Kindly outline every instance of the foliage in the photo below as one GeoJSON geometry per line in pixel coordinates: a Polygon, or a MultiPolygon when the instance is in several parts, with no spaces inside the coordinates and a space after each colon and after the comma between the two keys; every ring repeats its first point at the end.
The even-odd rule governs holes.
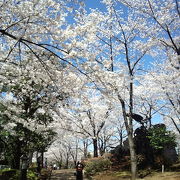
{"type": "Polygon", "coordinates": [[[2,149],[2,153],[4,157],[4,159],[6,159],[12,167],[16,168],[18,168],[18,163],[15,159],[23,154],[27,154],[29,152],[41,151],[39,152],[45,151],[52,142],[53,141],[56,134],[56,133],[51,130],[47,130],[41,131],[41,133],[34,132],[25,127],[24,128],[22,124],[17,124],[12,130],[16,133],[12,135],[8,131],[8,130],[3,129],[3,131],[1,133],[3,141],[4,148],[2,149]]]}
{"type": "Polygon", "coordinates": [[[175,143],[176,138],[174,134],[171,132],[167,130],[165,126],[161,126],[157,125],[159,126],[155,126],[149,129],[149,135],[147,137],[149,138],[151,146],[155,149],[157,150],[161,150],[166,146],[174,146],[172,147],[176,146],[176,141],[175,143]]]}
{"type": "Polygon", "coordinates": [[[56,134],[48,125],[53,122],[53,119],[49,106],[55,105],[55,103],[52,99],[52,93],[54,93],[52,84],[49,82],[48,78],[43,78],[43,72],[41,77],[37,78],[37,74],[41,73],[42,71],[37,70],[36,63],[31,61],[32,59],[25,58],[21,64],[21,68],[16,64],[3,64],[1,70],[1,81],[3,78],[3,84],[0,90],[1,94],[0,103],[0,130],[1,128],[0,136],[1,134],[0,142],[2,145],[1,153],[2,153],[5,160],[14,168],[19,168],[19,163],[21,155],[24,154],[32,153],[35,151],[45,151],[47,147],[51,144],[56,134]],[[16,75],[12,72],[17,72],[16,75]]]}
{"type": "MultiPolygon", "coordinates": [[[[5,170],[1,170],[0,173],[1,176],[0,177],[2,177],[3,180],[19,180],[20,176],[20,172],[21,174],[20,170],[10,169],[3,169],[5,170]]],[[[38,178],[36,173],[35,172],[31,170],[27,170],[27,176],[28,180],[37,180],[38,178]]]]}
{"type": "Polygon", "coordinates": [[[85,173],[87,176],[91,176],[97,174],[95,173],[101,172],[105,170],[108,170],[109,169],[111,165],[111,161],[108,159],[101,158],[97,158],[97,159],[92,160],[90,159],[87,163],[86,161],[85,169],[85,173]]]}
{"type": "Polygon", "coordinates": [[[0,178],[2,178],[4,180],[18,180],[20,175],[20,171],[19,170],[11,169],[4,169],[0,171],[0,178]]]}
{"type": "Polygon", "coordinates": [[[28,180],[38,180],[37,172],[36,174],[34,171],[28,170],[27,172],[27,176],[28,180]]]}
{"type": "Polygon", "coordinates": [[[49,179],[49,178],[51,175],[51,171],[47,169],[41,169],[41,178],[44,179],[49,179]]]}

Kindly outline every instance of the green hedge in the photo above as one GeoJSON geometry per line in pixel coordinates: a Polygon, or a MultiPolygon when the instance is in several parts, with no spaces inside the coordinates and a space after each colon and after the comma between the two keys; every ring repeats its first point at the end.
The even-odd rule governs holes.
{"type": "Polygon", "coordinates": [[[98,159],[91,161],[86,162],[85,168],[85,172],[86,176],[92,176],[96,174],[97,172],[101,172],[109,169],[112,163],[111,162],[109,159],[99,158],[98,159]]]}
{"type": "Polygon", "coordinates": [[[18,180],[19,178],[20,172],[18,170],[12,169],[5,169],[1,171],[0,175],[0,179],[5,180],[18,180]]]}
{"type": "MultiPolygon", "coordinates": [[[[20,170],[10,169],[11,170],[7,169],[4,169],[0,171],[0,180],[19,180],[20,178],[20,172],[21,174],[20,170]]],[[[30,180],[38,180],[38,176],[37,175],[34,171],[30,170],[28,170],[27,173],[27,179],[30,180]]]]}
{"type": "Polygon", "coordinates": [[[27,179],[30,180],[38,180],[38,176],[37,173],[31,170],[28,170],[27,175],[27,179]]]}

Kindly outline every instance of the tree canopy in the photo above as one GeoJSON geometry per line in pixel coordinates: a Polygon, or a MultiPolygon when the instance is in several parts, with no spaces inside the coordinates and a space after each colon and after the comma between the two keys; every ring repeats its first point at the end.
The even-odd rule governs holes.
{"type": "MultiPolygon", "coordinates": [[[[179,72],[180,62],[179,29],[180,17],[179,2],[175,0],[164,0],[160,1],[152,0],[102,0],[104,9],[87,9],[85,1],[41,0],[37,1],[21,0],[0,0],[0,92],[1,128],[11,135],[16,128],[27,129],[29,133],[41,134],[42,140],[45,134],[53,129],[60,136],[64,130],[71,131],[73,135],[81,139],[99,140],[99,150],[104,131],[108,132],[107,137],[114,141],[118,133],[122,143],[122,137],[127,135],[130,149],[131,160],[132,180],[136,175],[136,156],[133,137],[135,122],[133,117],[136,113],[141,116],[144,124],[151,126],[154,114],[159,114],[166,124],[172,124],[171,128],[179,137],[179,114],[180,110],[179,91],[180,80],[179,72]],[[111,134],[115,124],[119,124],[120,128],[115,135],[111,134]],[[99,101],[91,108],[91,99],[99,101]],[[96,96],[92,96],[92,90],[96,96]],[[84,135],[80,137],[78,132],[84,135]],[[122,134],[126,128],[126,133],[122,134]]],[[[113,145],[108,141],[109,146],[113,145]]]]}

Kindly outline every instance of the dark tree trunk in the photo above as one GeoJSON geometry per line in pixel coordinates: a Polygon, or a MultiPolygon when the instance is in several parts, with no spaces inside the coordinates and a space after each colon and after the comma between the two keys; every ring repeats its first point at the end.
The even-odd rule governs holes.
{"type": "Polygon", "coordinates": [[[137,169],[137,164],[136,155],[134,142],[133,137],[133,132],[132,119],[130,115],[129,119],[129,123],[128,120],[126,110],[125,103],[123,99],[118,95],[118,97],[121,103],[123,115],[124,120],[126,129],[128,134],[128,139],[130,152],[131,162],[131,172],[132,174],[131,179],[134,180],[136,179],[137,169]]]}
{"type": "Polygon", "coordinates": [[[43,169],[44,161],[44,151],[42,151],[41,154],[41,166],[43,169]]]}
{"type": "Polygon", "coordinates": [[[87,151],[88,143],[85,141],[83,141],[83,145],[84,147],[83,151],[84,155],[84,158],[87,158],[88,154],[88,149],[87,151]]]}
{"type": "Polygon", "coordinates": [[[98,157],[98,143],[96,138],[93,138],[93,142],[94,150],[94,157],[98,157]]]}
{"type": "Polygon", "coordinates": [[[11,148],[13,148],[13,158],[11,163],[11,167],[14,169],[20,169],[20,159],[22,154],[21,151],[21,141],[17,140],[16,139],[16,144],[15,142],[16,146],[11,148]]]}
{"type": "Polygon", "coordinates": [[[20,169],[20,163],[21,153],[20,152],[16,152],[14,155],[13,161],[12,164],[12,169],[20,169]]]}
{"type": "Polygon", "coordinates": [[[100,137],[98,142],[99,146],[98,145],[100,156],[103,156],[104,152],[105,154],[106,147],[105,149],[106,145],[106,140],[104,139],[100,139],[100,137]]]}
{"type": "Polygon", "coordinates": [[[65,169],[68,169],[69,163],[69,161],[67,157],[66,162],[65,169]]]}
{"type": "Polygon", "coordinates": [[[68,169],[69,165],[69,153],[67,151],[66,156],[65,165],[65,169],[68,169]]]}
{"type": "Polygon", "coordinates": [[[124,146],[123,145],[123,134],[121,129],[120,131],[120,147],[124,146]]]}

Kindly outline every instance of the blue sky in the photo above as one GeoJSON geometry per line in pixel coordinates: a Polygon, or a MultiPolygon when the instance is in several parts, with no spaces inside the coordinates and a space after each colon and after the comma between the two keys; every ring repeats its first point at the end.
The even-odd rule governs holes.
{"type": "Polygon", "coordinates": [[[106,8],[104,7],[106,6],[101,3],[101,0],[85,0],[85,3],[87,7],[86,9],[88,12],[88,9],[92,8],[93,9],[97,8],[101,10],[101,11],[105,11],[106,8]]]}

